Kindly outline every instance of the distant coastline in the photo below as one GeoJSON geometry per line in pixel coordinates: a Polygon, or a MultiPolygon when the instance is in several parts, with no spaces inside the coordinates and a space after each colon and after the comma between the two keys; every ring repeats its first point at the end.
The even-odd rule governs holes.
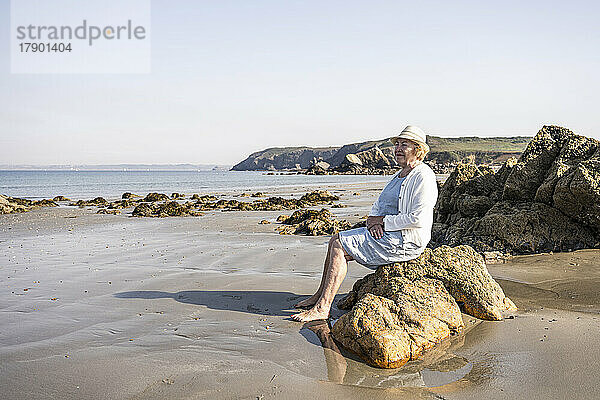
{"type": "Polygon", "coordinates": [[[46,165],[12,164],[1,164],[0,170],[9,171],[25,171],[29,170],[34,171],[121,171],[209,171],[213,170],[218,171],[226,171],[230,169],[232,165],[212,164],[100,164],[62,165],[58,164],[46,165]]]}

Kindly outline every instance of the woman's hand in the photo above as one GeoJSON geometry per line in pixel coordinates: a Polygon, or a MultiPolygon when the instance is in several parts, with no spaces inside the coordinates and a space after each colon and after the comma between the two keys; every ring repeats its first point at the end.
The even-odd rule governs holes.
{"type": "Polygon", "coordinates": [[[384,233],[383,224],[383,216],[368,216],[366,224],[368,230],[375,239],[381,239],[384,233]]]}

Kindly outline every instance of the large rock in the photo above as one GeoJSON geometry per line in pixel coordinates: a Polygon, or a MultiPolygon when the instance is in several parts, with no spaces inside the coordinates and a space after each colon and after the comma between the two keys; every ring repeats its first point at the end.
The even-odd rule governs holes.
{"type": "Polygon", "coordinates": [[[154,202],[165,201],[169,200],[169,198],[166,194],[153,192],[148,194],[147,194],[145,198],[141,201],[146,202],[154,202]]]}
{"type": "Polygon", "coordinates": [[[380,296],[368,293],[358,301],[351,311],[345,314],[333,325],[332,332],[335,338],[345,347],[361,356],[371,365],[383,368],[398,368],[408,361],[418,358],[420,354],[451,334],[457,332],[464,326],[459,307],[440,282],[432,279],[424,279],[413,282],[408,279],[399,277],[390,279],[382,289],[386,291],[385,296],[380,296]]]}
{"type": "Polygon", "coordinates": [[[466,243],[481,251],[499,251],[516,254],[550,251],[567,251],[583,248],[600,246],[600,142],[594,139],[579,136],[564,128],[545,125],[531,141],[519,160],[509,159],[496,174],[469,164],[459,164],[442,187],[435,210],[435,221],[432,245],[466,243]]]}
{"type": "Polygon", "coordinates": [[[334,337],[344,346],[364,358],[369,364],[384,368],[394,368],[418,357],[424,351],[463,327],[460,310],[475,317],[490,320],[502,319],[502,311],[516,309],[515,305],[506,296],[488,272],[482,257],[467,245],[454,248],[443,246],[434,250],[428,249],[417,259],[406,262],[381,266],[377,270],[356,282],[352,290],[338,305],[342,309],[353,309],[335,322],[332,331],[334,337]]]}

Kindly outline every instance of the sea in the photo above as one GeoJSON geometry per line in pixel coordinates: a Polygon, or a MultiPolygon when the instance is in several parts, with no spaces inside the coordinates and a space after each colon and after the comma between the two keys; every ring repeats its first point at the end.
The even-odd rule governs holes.
{"type": "Polygon", "coordinates": [[[301,175],[285,173],[257,171],[144,171],[95,171],[55,170],[0,170],[0,194],[15,197],[33,199],[51,198],[61,195],[74,200],[89,199],[100,196],[110,199],[121,197],[122,193],[127,192],[143,195],[152,192],[157,192],[169,194],[176,192],[185,194],[238,191],[254,192],[276,188],[299,186],[317,186],[327,184],[386,183],[391,177],[378,175],[301,175]]]}

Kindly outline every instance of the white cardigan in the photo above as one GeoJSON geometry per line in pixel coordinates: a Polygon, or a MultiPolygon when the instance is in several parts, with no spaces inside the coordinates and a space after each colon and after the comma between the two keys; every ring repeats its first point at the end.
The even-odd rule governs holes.
{"type": "MultiPolygon", "coordinates": [[[[404,243],[413,243],[422,248],[426,247],[431,238],[431,231],[433,223],[433,210],[437,200],[438,192],[435,174],[428,165],[421,162],[408,174],[402,183],[399,194],[398,205],[399,214],[395,215],[386,215],[383,220],[385,231],[401,231],[404,243]]],[[[378,198],[373,205],[370,214],[372,216],[379,216],[380,203],[380,198],[378,198]]],[[[393,176],[392,181],[399,175],[400,171],[393,176]]]]}

